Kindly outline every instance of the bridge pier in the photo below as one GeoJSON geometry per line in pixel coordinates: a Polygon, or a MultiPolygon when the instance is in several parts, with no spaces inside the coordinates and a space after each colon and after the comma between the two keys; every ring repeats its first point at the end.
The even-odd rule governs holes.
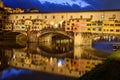
{"type": "Polygon", "coordinates": [[[33,32],[32,34],[32,32],[28,35],[29,39],[28,37],[29,41],[27,42],[38,42],[37,32],[33,32]]]}
{"type": "Polygon", "coordinates": [[[74,46],[87,45],[92,45],[92,39],[90,38],[90,34],[80,33],[74,33],[74,46]]]}

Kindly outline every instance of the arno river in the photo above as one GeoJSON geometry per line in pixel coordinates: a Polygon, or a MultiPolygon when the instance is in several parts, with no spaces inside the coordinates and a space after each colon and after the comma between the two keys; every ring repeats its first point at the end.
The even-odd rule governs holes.
{"type": "MultiPolygon", "coordinates": [[[[33,69],[29,68],[29,69],[24,65],[22,65],[23,67],[20,67],[19,67],[18,63],[23,63],[28,65],[32,64],[35,66],[43,65],[47,66],[50,65],[54,66],[63,67],[71,71],[76,71],[80,73],[78,74],[83,74],[87,72],[86,69],[80,69],[77,67],[81,65],[82,64],[77,65],[72,63],[74,61],[78,62],[78,61],[82,60],[85,61],[87,60],[88,62],[92,60],[98,62],[96,61],[101,61],[105,59],[106,57],[110,55],[114,52],[113,49],[112,45],[116,42],[112,41],[110,42],[108,41],[101,41],[95,42],[90,46],[73,46],[73,42],[72,41],[68,39],[63,39],[65,40],[56,40],[52,41],[52,43],[47,42],[37,43],[31,43],[21,42],[13,40],[8,41],[2,40],[4,41],[0,41],[0,58],[1,62],[0,63],[1,75],[0,80],[21,80],[16,78],[20,75],[23,77],[20,79],[34,80],[34,79],[38,80],[40,80],[41,77],[37,77],[40,75],[45,75],[39,72],[33,72],[34,70],[33,69]],[[70,62],[66,63],[66,59],[72,60],[70,62]],[[25,61],[25,59],[28,59],[29,57],[30,62],[25,61]],[[14,65],[14,61],[18,61],[16,65],[14,65]],[[35,76],[30,78],[30,77],[31,74],[35,76]],[[22,54],[24,58],[21,58],[20,54],[21,56],[22,54]],[[26,74],[29,78],[25,78],[26,74]],[[34,58],[33,57],[34,55],[38,55],[34,58]],[[14,60],[13,62],[9,62],[13,59],[14,60]],[[39,59],[41,60],[36,60],[39,59]],[[12,79],[15,78],[17,79],[12,79]],[[35,78],[33,79],[31,78],[35,78]],[[37,57],[39,58],[36,58],[37,57]],[[10,75],[7,75],[8,74],[10,75]]],[[[53,78],[56,78],[55,80],[57,80],[57,77],[56,76],[53,78]]],[[[69,78],[66,77],[66,80],[69,80],[69,78]]],[[[50,77],[48,78],[51,80],[53,79],[50,77]]],[[[50,74],[53,73],[48,71],[50,74]]],[[[92,69],[91,67],[88,71],[92,69]]],[[[61,79],[59,80],[65,80],[63,79],[65,78],[61,79]]],[[[71,78],[71,80],[73,79],[74,80],[74,78],[71,78]]],[[[44,80],[48,80],[46,79],[41,79],[44,80]]],[[[93,63],[89,65],[91,66],[93,63]]],[[[44,72],[44,71],[43,69],[42,72],[44,72]]],[[[47,68],[46,66],[45,70],[47,68]]],[[[45,71],[46,72],[47,72],[47,70],[45,71]]],[[[70,76],[73,77],[75,76],[70,76]]],[[[87,65],[86,63],[85,65],[87,65]]],[[[83,64],[82,66],[84,66],[83,64]]],[[[41,70],[39,71],[41,72],[41,70]]],[[[49,75],[48,73],[47,75],[49,75]]],[[[61,77],[60,75],[59,77],[61,77]]],[[[54,69],[53,70],[54,72],[54,69]]],[[[67,73],[66,74],[67,76],[67,73]]]]}

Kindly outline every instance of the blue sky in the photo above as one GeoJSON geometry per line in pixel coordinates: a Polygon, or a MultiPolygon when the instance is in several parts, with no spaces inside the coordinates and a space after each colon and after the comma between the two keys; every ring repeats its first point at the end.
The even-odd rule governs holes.
{"type": "Polygon", "coordinates": [[[19,7],[22,8],[26,10],[30,8],[35,8],[41,11],[42,12],[54,12],[58,11],[56,12],[69,11],[82,11],[86,10],[84,11],[93,10],[105,10],[116,9],[120,9],[120,5],[118,4],[120,4],[120,0],[3,0],[3,1],[6,6],[11,6],[9,7],[15,8],[19,7]]]}

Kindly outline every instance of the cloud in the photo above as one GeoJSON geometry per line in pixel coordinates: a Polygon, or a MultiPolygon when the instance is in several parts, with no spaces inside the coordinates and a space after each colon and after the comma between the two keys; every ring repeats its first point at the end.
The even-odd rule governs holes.
{"type": "Polygon", "coordinates": [[[68,5],[71,6],[76,5],[82,8],[84,7],[91,6],[91,5],[86,2],[82,0],[38,0],[40,3],[45,4],[47,3],[45,2],[58,5],[59,3],[59,5],[68,6],[68,5]]]}
{"type": "Polygon", "coordinates": [[[120,4],[119,6],[120,0],[114,0],[116,1],[110,0],[2,0],[5,4],[5,5],[9,6],[13,8],[18,8],[16,7],[22,8],[26,10],[30,8],[35,8],[41,11],[42,12],[54,12],[58,11],[56,12],[69,11],[80,11],[87,10],[85,11],[90,10],[101,10],[116,9],[120,9],[120,4]]]}

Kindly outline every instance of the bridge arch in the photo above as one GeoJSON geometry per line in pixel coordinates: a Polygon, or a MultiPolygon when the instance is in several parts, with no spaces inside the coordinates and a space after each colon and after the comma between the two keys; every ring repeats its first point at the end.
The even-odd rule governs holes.
{"type": "Polygon", "coordinates": [[[51,33],[56,34],[60,34],[65,36],[71,39],[75,39],[74,38],[73,34],[68,32],[63,31],[59,31],[55,30],[57,31],[51,30],[47,31],[42,31],[37,34],[37,37],[43,36],[43,35],[51,33]]]}

